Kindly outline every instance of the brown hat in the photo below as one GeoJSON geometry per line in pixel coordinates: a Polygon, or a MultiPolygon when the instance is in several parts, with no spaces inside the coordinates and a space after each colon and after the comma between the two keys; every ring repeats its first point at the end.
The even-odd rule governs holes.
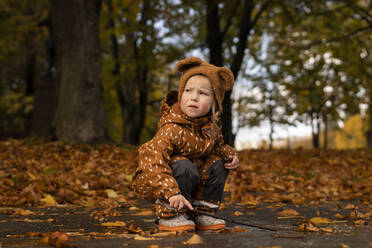
{"type": "Polygon", "coordinates": [[[176,69],[182,73],[180,80],[178,92],[178,101],[180,102],[182,94],[186,85],[188,79],[195,75],[202,75],[206,77],[210,80],[218,105],[220,115],[222,111],[222,103],[224,96],[225,91],[228,91],[232,89],[234,84],[234,77],[232,72],[228,69],[224,67],[217,67],[204,61],[199,58],[195,57],[189,57],[178,62],[176,65],[176,69]]]}

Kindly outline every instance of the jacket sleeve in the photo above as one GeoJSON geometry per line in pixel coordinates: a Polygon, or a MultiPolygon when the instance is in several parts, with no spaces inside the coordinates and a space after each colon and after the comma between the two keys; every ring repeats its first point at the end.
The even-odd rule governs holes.
{"type": "Polygon", "coordinates": [[[229,156],[236,156],[238,155],[234,148],[226,144],[224,144],[224,141],[223,136],[221,130],[219,130],[219,131],[215,145],[212,153],[222,158],[223,160],[227,161],[231,160],[229,158],[229,156]]]}
{"type": "Polygon", "coordinates": [[[170,125],[165,125],[159,129],[153,139],[143,145],[139,149],[139,164],[133,180],[133,187],[135,191],[145,196],[146,199],[154,201],[155,200],[161,198],[169,199],[172,195],[180,194],[180,190],[176,181],[172,175],[172,171],[169,165],[173,151],[176,132],[170,125]]]}

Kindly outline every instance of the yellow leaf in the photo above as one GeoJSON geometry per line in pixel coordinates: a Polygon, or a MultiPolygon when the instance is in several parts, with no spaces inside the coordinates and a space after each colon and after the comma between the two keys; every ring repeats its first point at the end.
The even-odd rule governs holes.
{"type": "Polygon", "coordinates": [[[125,227],[126,225],[126,223],[121,221],[117,221],[113,222],[108,222],[100,224],[103,226],[112,227],[125,227]]]}
{"type": "Polygon", "coordinates": [[[155,213],[151,210],[146,210],[133,214],[135,216],[147,216],[152,215],[155,213]]]}
{"type": "Polygon", "coordinates": [[[344,209],[349,210],[351,209],[355,209],[357,207],[353,204],[349,203],[344,207],[344,209]]]}
{"type": "Polygon", "coordinates": [[[140,209],[137,207],[133,206],[128,209],[131,211],[137,211],[140,209]]]}
{"type": "Polygon", "coordinates": [[[177,232],[175,231],[171,231],[167,232],[161,232],[150,235],[153,236],[158,237],[171,236],[176,236],[177,234],[177,232]]]}
{"type": "Polygon", "coordinates": [[[159,248],[159,246],[157,245],[148,245],[147,248],[159,248]]]}
{"type": "Polygon", "coordinates": [[[55,206],[59,204],[55,201],[54,197],[49,194],[45,194],[44,196],[45,196],[44,198],[40,199],[40,201],[45,203],[45,206],[55,206]]]}
{"type": "Polygon", "coordinates": [[[366,224],[365,223],[365,221],[363,220],[357,220],[353,222],[354,225],[359,226],[366,224]]]}
{"type": "Polygon", "coordinates": [[[287,209],[285,210],[284,210],[280,212],[276,213],[282,216],[296,216],[300,214],[295,210],[291,209],[287,209]]]}
{"type": "Polygon", "coordinates": [[[141,236],[138,234],[134,236],[134,240],[158,240],[156,238],[152,237],[147,237],[141,236]]]}
{"type": "Polygon", "coordinates": [[[31,174],[33,173],[28,173],[28,175],[32,180],[36,179],[35,175],[31,174]]]}
{"type": "Polygon", "coordinates": [[[15,211],[15,214],[22,215],[34,215],[35,213],[29,210],[19,209],[15,211]]]}
{"type": "Polygon", "coordinates": [[[339,219],[343,219],[346,217],[340,214],[341,213],[337,213],[336,212],[335,217],[339,219]]]}
{"type": "Polygon", "coordinates": [[[110,189],[106,189],[105,192],[108,198],[109,198],[113,199],[118,197],[118,195],[114,190],[110,189]]]}
{"type": "Polygon", "coordinates": [[[197,234],[193,234],[193,236],[188,240],[183,242],[183,245],[187,245],[202,244],[203,242],[201,236],[197,234]]]}
{"type": "Polygon", "coordinates": [[[243,214],[243,213],[239,211],[235,211],[233,214],[233,215],[238,216],[242,216],[243,214]]]}
{"type": "Polygon", "coordinates": [[[316,224],[314,225],[323,224],[328,224],[332,222],[327,218],[319,217],[314,217],[310,219],[311,223],[316,224]]]}
{"type": "Polygon", "coordinates": [[[325,228],[320,228],[320,231],[327,233],[333,233],[334,230],[332,228],[324,227],[325,228]]]}

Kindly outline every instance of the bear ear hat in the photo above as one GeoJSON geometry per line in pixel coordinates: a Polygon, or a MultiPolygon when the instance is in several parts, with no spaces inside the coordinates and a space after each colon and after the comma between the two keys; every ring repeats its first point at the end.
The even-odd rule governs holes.
{"type": "Polygon", "coordinates": [[[179,72],[184,72],[192,67],[201,65],[202,64],[202,60],[200,58],[194,57],[190,57],[185,59],[184,59],[180,61],[176,64],[176,67],[179,72]]]}
{"type": "Polygon", "coordinates": [[[220,79],[220,81],[225,91],[229,91],[233,88],[234,82],[234,77],[233,73],[229,69],[222,67],[221,66],[217,72],[220,79]]]}

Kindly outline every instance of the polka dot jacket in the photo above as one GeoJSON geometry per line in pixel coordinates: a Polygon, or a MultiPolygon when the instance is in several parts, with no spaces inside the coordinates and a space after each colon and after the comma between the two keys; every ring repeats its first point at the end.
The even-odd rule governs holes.
{"type": "MultiPolygon", "coordinates": [[[[133,179],[133,189],[138,193],[144,196],[147,200],[154,201],[158,199],[169,199],[172,195],[181,194],[176,181],[172,175],[172,171],[169,165],[176,161],[184,159],[189,159],[201,170],[204,162],[214,157],[214,160],[221,159],[227,161],[230,155],[237,155],[236,151],[231,147],[223,143],[223,138],[221,130],[214,124],[209,117],[195,118],[191,118],[181,112],[177,99],[178,91],[170,91],[162,103],[160,120],[158,124],[158,130],[153,139],[142,145],[139,149],[139,164],[133,179]]],[[[205,171],[200,171],[202,176],[205,171]]]]}

